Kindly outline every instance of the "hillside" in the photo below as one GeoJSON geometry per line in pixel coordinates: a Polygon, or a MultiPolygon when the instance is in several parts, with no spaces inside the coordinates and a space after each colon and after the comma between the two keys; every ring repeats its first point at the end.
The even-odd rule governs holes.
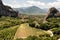
{"type": "MultiPolygon", "coordinates": [[[[37,26],[35,27],[35,26],[34,26],[35,24],[33,24],[33,21],[37,19],[32,20],[33,18],[30,19],[28,18],[29,19],[28,22],[21,22],[21,19],[20,18],[12,18],[12,17],[2,17],[0,18],[0,40],[13,40],[14,38],[24,38],[25,39],[26,38],[27,40],[30,40],[31,39],[31,40],[35,38],[36,40],[40,39],[39,40],[48,40],[49,39],[49,40],[57,40],[58,37],[59,37],[60,34],[60,18],[51,18],[49,19],[49,22],[47,21],[46,23],[43,23],[41,18],[43,18],[42,15],[41,18],[38,19],[41,19],[39,22],[41,23],[39,23],[40,26],[37,26]],[[54,34],[53,37],[50,37],[51,33],[48,32],[52,32],[54,34]],[[31,23],[31,25],[29,25],[31,23]],[[33,36],[32,38],[31,36],[33,36]],[[33,37],[36,36],[36,37],[33,37]],[[37,39],[36,39],[37,36],[37,39]],[[36,27],[38,27],[36,28],[36,27]],[[50,31],[50,30],[52,30],[50,31]],[[48,34],[47,34],[48,33],[48,34]],[[27,37],[27,38],[26,37],[27,37]]],[[[32,16],[31,16],[32,17],[32,16]]],[[[25,20],[25,19],[24,20],[25,20]]]]}
{"type": "Polygon", "coordinates": [[[14,10],[18,10],[20,13],[27,14],[31,14],[35,15],[39,14],[37,15],[41,14],[45,14],[46,12],[46,10],[40,8],[35,6],[30,6],[32,7],[28,7],[24,8],[26,7],[20,8],[14,8],[14,10]]]}
{"type": "Polygon", "coordinates": [[[27,38],[29,36],[37,36],[47,34],[51,34],[49,33],[48,32],[43,30],[30,27],[28,23],[23,23],[25,24],[21,24],[19,28],[18,28],[16,33],[14,39],[19,38],[27,38]]]}

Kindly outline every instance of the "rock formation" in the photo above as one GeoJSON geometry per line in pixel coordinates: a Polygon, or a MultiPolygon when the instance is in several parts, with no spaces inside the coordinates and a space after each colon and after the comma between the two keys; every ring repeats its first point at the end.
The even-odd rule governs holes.
{"type": "Polygon", "coordinates": [[[11,7],[7,6],[5,6],[2,2],[2,0],[0,0],[0,17],[3,16],[5,16],[16,17],[18,16],[18,12],[14,11],[11,7]]]}
{"type": "Polygon", "coordinates": [[[55,17],[60,17],[60,13],[59,12],[55,7],[51,7],[48,11],[48,13],[45,18],[44,20],[48,20],[48,18],[54,17],[57,18],[55,17]]]}

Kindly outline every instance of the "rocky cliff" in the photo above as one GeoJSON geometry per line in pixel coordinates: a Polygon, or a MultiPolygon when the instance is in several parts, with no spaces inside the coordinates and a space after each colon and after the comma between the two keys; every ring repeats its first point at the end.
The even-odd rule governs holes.
{"type": "Polygon", "coordinates": [[[55,18],[60,17],[60,14],[59,9],[58,11],[55,7],[51,7],[48,11],[48,12],[44,20],[48,20],[48,18],[54,17],[55,18]]]}
{"type": "Polygon", "coordinates": [[[2,0],[0,0],[0,17],[3,16],[5,16],[16,17],[18,16],[18,12],[14,11],[11,7],[7,6],[5,6],[2,2],[2,0]]]}

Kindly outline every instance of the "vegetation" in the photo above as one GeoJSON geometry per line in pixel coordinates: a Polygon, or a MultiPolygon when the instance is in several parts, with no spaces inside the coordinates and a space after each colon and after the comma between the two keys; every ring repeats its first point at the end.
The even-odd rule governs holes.
{"type": "Polygon", "coordinates": [[[21,24],[26,23],[24,24],[28,23],[29,27],[26,25],[23,27],[24,29],[24,27],[28,29],[26,30],[29,30],[29,32],[27,32],[32,34],[26,38],[20,38],[15,40],[57,40],[60,36],[60,18],[49,18],[47,22],[43,23],[43,18],[45,18],[41,16],[39,17],[38,15],[37,19],[32,17],[33,16],[29,15],[31,16],[26,19],[23,19],[23,22],[21,18],[17,18],[7,17],[1,17],[0,20],[0,40],[13,40],[17,29],[19,26],[21,24]],[[46,33],[48,31],[46,30],[51,30],[53,32],[54,36],[52,37],[50,37],[50,35],[46,33]],[[35,36],[30,36],[33,34],[35,36]],[[37,26],[37,24],[38,24],[38,25],[37,26]],[[39,36],[36,36],[37,35],[39,36]]]}
{"type": "Polygon", "coordinates": [[[0,20],[0,30],[11,27],[16,25],[20,25],[20,20],[18,19],[7,17],[1,17],[0,20]]]}
{"type": "Polygon", "coordinates": [[[15,36],[16,36],[16,38],[18,33],[18,36],[23,37],[27,37],[28,36],[33,35],[37,36],[47,34],[46,31],[35,28],[30,27],[28,24],[29,23],[23,23],[25,24],[21,24],[15,36]],[[21,34],[19,34],[19,33],[20,33],[21,34]],[[24,32],[24,35],[23,34],[24,32]],[[23,35],[23,36],[22,36],[22,35],[23,35]]]}
{"type": "Polygon", "coordinates": [[[20,24],[21,24],[20,19],[17,18],[5,17],[4,16],[0,18],[0,40],[12,40],[14,37],[16,31],[20,24]]]}
{"type": "Polygon", "coordinates": [[[13,27],[1,30],[0,33],[0,40],[12,40],[14,37],[16,31],[18,27],[19,26],[15,26],[13,27]]]}
{"type": "Polygon", "coordinates": [[[21,39],[15,39],[18,40],[57,40],[58,37],[53,36],[55,37],[46,37],[44,36],[40,37],[32,36],[28,36],[28,37],[24,39],[20,38],[21,39]]]}

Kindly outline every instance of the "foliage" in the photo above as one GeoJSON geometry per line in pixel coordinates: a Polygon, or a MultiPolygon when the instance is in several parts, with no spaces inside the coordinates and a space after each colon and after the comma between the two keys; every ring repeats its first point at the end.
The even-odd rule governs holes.
{"type": "MultiPolygon", "coordinates": [[[[40,26],[36,25],[38,26],[36,28],[44,30],[48,30],[54,28],[59,28],[59,27],[58,23],[48,22],[46,23],[40,23],[40,26]]],[[[29,23],[29,26],[34,27],[35,27],[36,24],[34,23],[29,23]]]]}
{"type": "Polygon", "coordinates": [[[29,23],[29,26],[34,27],[35,27],[35,23],[29,23]]]}
{"type": "Polygon", "coordinates": [[[60,36],[60,28],[54,28],[50,30],[53,31],[53,34],[56,35],[60,36]]]}
{"type": "Polygon", "coordinates": [[[16,27],[7,28],[9,29],[4,29],[0,31],[0,40],[12,40],[14,37],[16,31],[18,27],[19,26],[14,26],[16,27]]]}
{"type": "Polygon", "coordinates": [[[0,20],[0,30],[2,30],[6,28],[9,28],[13,26],[19,25],[23,22],[19,21],[21,20],[17,18],[5,17],[1,17],[0,20]]]}
{"type": "Polygon", "coordinates": [[[45,33],[46,34],[42,34],[38,36],[40,37],[50,37],[50,35],[45,33]]]}
{"type": "Polygon", "coordinates": [[[22,38],[18,38],[15,40],[24,40],[22,38]]]}
{"type": "MultiPolygon", "coordinates": [[[[43,21],[41,16],[41,21],[39,16],[39,21],[37,19],[38,23],[40,26],[35,27],[35,23],[32,22],[35,21],[36,19],[33,18],[32,17],[28,18],[28,20],[27,23],[29,23],[29,26],[31,26],[31,27],[28,27],[30,29],[31,28],[31,32],[33,32],[32,34],[34,34],[35,33],[36,34],[38,31],[41,35],[39,35],[39,37],[36,36],[29,36],[27,38],[22,39],[21,37],[20,39],[16,39],[16,40],[57,40],[57,38],[60,36],[60,18],[50,18],[48,20],[46,23],[43,23],[43,21]],[[53,37],[51,37],[48,34],[44,34],[44,32],[43,31],[45,31],[45,30],[51,30],[53,33],[55,35],[53,37]],[[31,27],[35,27],[35,28],[31,28],[31,27]],[[38,28],[35,30],[35,28],[38,28]],[[32,29],[34,29],[34,30],[32,30],[32,29]],[[33,31],[35,31],[34,33],[33,31]],[[41,29],[43,29],[41,30],[41,29]],[[42,30],[44,30],[42,31],[42,30]],[[40,30],[39,29],[40,29],[40,30]],[[38,30],[39,30],[39,31],[38,30]],[[40,31],[41,30],[41,31],[40,31]],[[41,33],[42,32],[42,33],[41,33]]],[[[18,27],[16,26],[19,25],[23,23],[20,18],[2,17],[0,18],[0,40],[12,40],[14,38],[14,35],[18,27]]],[[[30,34],[30,31],[29,31],[30,34]]],[[[27,30],[29,30],[27,29],[27,30]]],[[[25,20],[25,19],[24,20],[25,20]]],[[[27,28],[27,27],[26,27],[27,28]]],[[[37,35],[38,35],[38,34],[37,35]]]]}
{"type": "MultiPolygon", "coordinates": [[[[21,39],[26,40],[57,40],[58,37],[54,36],[55,37],[49,37],[43,36],[39,37],[35,36],[28,36],[28,37],[23,39],[23,38],[21,39]]],[[[21,40],[20,38],[19,40],[21,40]]]]}
{"type": "Polygon", "coordinates": [[[54,28],[59,28],[59,25],[56,23],[51,23],[47,22],[49,23],[41,23],[39,28],[44,30],[48,30],[54,28]]]}
{"type": "Polygon", "coordinates": [[[34,36],[28,36],[28,37],[23,40],[34,40],[38,37],[34,36]]]}

